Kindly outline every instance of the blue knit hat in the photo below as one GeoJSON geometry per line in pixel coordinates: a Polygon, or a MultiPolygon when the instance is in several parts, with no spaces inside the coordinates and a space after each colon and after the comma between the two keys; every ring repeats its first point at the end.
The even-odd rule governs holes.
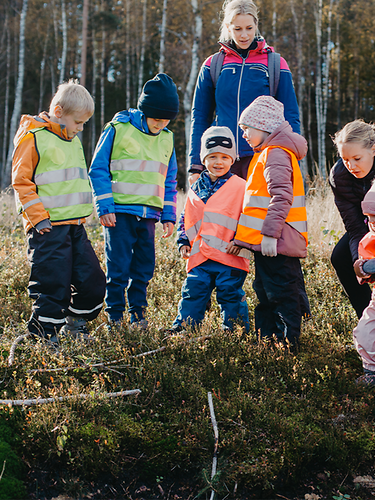
{"type": "Polygon", "coordinates": [[[159,73],[152,79],[146,82],[138,101],[138,109],[143,112],[146,117],[158,119],[167,119],[172,120],[176,118],[179,108],[179,100],[176,86],[172,79],[167,75],[163,73],[159,73]]]}

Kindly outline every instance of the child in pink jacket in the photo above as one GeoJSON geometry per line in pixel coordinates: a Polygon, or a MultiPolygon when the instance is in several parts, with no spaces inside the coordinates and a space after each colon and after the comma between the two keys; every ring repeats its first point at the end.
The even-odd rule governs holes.
{"type": "MultiPolygon", "coordinates": [[[[362,360],[364,370],[364,374],[355,381],[359,384],[371,386],[375,386],[375,288],[373,288],[370,303],[364,311],[357,326],[353,331],[354,344],[362,360]]],[[[354,269],[358,280],[361,284],[375,281],[375,185],[373,185],[364,198],[361,205],[363,213],[368,219],[369,232],[361,239],[358,249],[359,258],[354,264],[354,269]]]]}

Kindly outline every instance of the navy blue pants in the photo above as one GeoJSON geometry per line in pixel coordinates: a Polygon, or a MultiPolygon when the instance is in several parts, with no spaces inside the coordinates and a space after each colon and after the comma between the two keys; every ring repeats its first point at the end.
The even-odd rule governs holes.
{"type": "Polygon", "coordinates": [[[359,319],[361,317],[364,310],[369,304],[371,297],[371,290],[368,284],[360,285],[356,277],[353,266],[353,262],[349,244],[349,236],[346,232],[334,248],[331,257],[331,262],[342,285],[359,319]]]}
{"type": "Polygon", "coordinates": [[[117,321],[122,319],[125,308],[125,291],[126,291],[131,324],[144,318],[147,305],[147,286],[154,273],[155,263],[155,219],[147,219],[124,213],[116,213],[116,225],[112,227],[104,227],[105,250],[107,270],[106,311],[111,321],[117,321]]]}
{"type": "Polygon", "coordinates": [[[272,338],[274,334],[278,340],[282,341],[288,339],[291,344],[297,343],[300,335],[301,317],[310,315],[310,309],[299,259],[295,257],[288,257],[280,254],[275,257],[264,256],[259,252],[254,252],[255,266],[255,279],[253,283],[253,288],[257,295],[259,302],[255,309],[255,330],[263,338],[272,338]]]}
{"type": "Polygon", "coordinates": [[[54,335],[65,323],[66,315],[80,317],[90,320],[96,318],[102,308],[105,290],[105,277],[97,257],[87,236],[85,229],[82,225],[55,225],[49,233],[40,234],[33,228],[27,233],[28,251],[28,258],[31,265],[31,271],[28,289],[29,295],[34,301],[28,327],[32,333],[48,335],[54,335]]]}
{"type": "Polygon", "coordinates": [[[182,297],[178,306],[178,314],[173,324],[173,328],[181,326],[185,323],[194,326],[202,322],[206,309],[206,305],[215,286],[217,301],[220,307],[224,327],[232,328],[235,322],[241,322],[249,332],[249,323],[248,308],[245,293],[242,287],[248,272],[211,260],[208,260],[194,268],[188,273],[182,288],[182,297]]]}

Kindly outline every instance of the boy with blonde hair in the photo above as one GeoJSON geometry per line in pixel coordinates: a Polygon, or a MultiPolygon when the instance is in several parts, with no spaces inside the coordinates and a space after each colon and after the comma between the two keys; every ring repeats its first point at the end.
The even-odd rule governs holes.
{"type": "Polygon", "coordinates": [[[12,169],[12,184],[15,191],[17,209],[22,215],[28,246],[28,258],[31,265],[31,272],[28,290],[29,295],[34,301],[28,325],[29,332],[49,340],[58,344],[58,333],[63,328],[64,333],[70,332],[74,337],[87,338],[86,320],[92,320],[98,315],[102,307],[105,288],[105,277],[83,226],[85,219],[93,211],[92,196],[82,144],[77,135],[94,112],[94,102],[89,92],[75,81],[71,80],[60,85],[51,102],[49,113],[43,112],[38,116],[23,115],[14,140],[15,146],[12,169]]]}

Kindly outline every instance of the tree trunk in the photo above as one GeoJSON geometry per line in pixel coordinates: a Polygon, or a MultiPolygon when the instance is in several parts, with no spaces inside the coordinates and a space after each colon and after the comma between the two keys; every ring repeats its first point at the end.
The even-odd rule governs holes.
{"type": "Polygon", "coordinates": [[[65,74],[65,70],[67,53],[67,30],[66,13],[65,0],[61,0],[62,18],[61,16],[62,22],[63,42],[63,46],[61,60],[61,68],[59,80],[59,84],[63,83],[65,74]]]}
{"type": "Polygon", "coordinates": [[[340,48],[340,23],[339,6],[339,2],[337,6],[336,23],[336,43],[337,65],[337,129],[340,130],[341,128],[341,64],[340,57],[341,59],[340,48]]]}
{"type": "Polygon", "coordinates": [[[101,59],[101,69],[100,78],[101,96],[100,107],[101,125],[101,129],[103,129],[105,121],[105,51],[106,33],[103,21],[102,30],[102,36],[101,59]]]}
{"type": "Polygon", "coordinates": [[[47,47],[49,35],[49,26],[48,26],[44,44],[43,52],[43,56],[40,67],[40,78],[39,95],[38,114],[42,111],[43,107],[44,85],[44,78],[46,61],[47,51],[47,47]]]}
{"type": "MultiPolygon", "coordinates": [[[[96,91],[97,69],[97,44],[95,31],[93,28],[92,33],[92,57],[93,61],[92,64],[93,68],[92,79],[92,96],[96,105],[96,91]]],[[[92,159],[94,153],[96,142],[96,127],[95,114],[91,119],[91,149],[90,147],[91,155],[92,159]]]]}
{"type": "Polygon", "coordinates": [[[20,19],[20,33],[19,54],[18,75],[15,93],[15,99],[13,111],[11,119],[9,137],[9,146],[7,159],[4,174],[2,177],[2,188],[7,187],[11,181],[11,170],[13,147],[13,139],[15,135],[21,111],[24,78],[25,64],[25,30],[28,0],[23,0],[23,4],[20,19]]]}
{"type": "MultiPolygon", "coordinates": [[[[300,125],[301,129],[301,135],[305,136],[303,116],[303,101],[304,91],[303,50],[302,51],[303,45],[304,23],[303,14],[300,20],[296,13],[294,0],[290,0],[291,9],[294,23],[294,29],[296,37],[297,65],[297,96],[299,108],[300,125]]],[[[307,158],[305,157],[300,161],[301,171],[305,182],[305,184],[308,176],[307,158]]],[[[305,6],[305,0],[303,0],[302,5],[303,10],[302,11],[304,14],[305,6]]]]}
{"type": "Polygon", "coordinates": [[[275,49],[276,51],[276,36],[277,38],[276,31],[277,17],[276,4],[276,0],[273,0],[273,5],[272,24],[272,40],[273,46],[275,49]]]}
{"type": "Polygon", "coordinates": [[[163,73],[164,71],[165,59],[165,35],[166,31],[167,9],[167,0],[163,0],[162,22],[161,26],[160,45],[159,71],[159,73],[163,73]]]}
{"type": "Polygon", "coordinates": [[[126,109],[130,109],[131,91],[131,84],[130,80],[131,72],[131,67],[130,54],[131,50],[130,33],[130,1],[126,0],[126,46],[125,63],[126,85],[126,109]]]}
{"type": "Polygon", "coordinates": [[[146,38],[147,20],[147,0],[143,0],[143,11],[142,28],[141,47],[139,67],[138,80],[138,96],[140,95],[142,90],[143,84],[144,65],[145,53],[146,38]]]}
{"type": "Polygon", "coordinates": [[[5,168],[6,162],[7,153],[8,131],[9,109],[10,76],[11,52],[10,31],[8,22],[8,13],[6,13],[5,23],[4,28],[6,32],[6,67],[5,90],[4,115],[4,131],[3,140],[2,161],[2,165],[1,172],[3,172],[5,168]]]}
{"type": "Polygon", "coordinates": [[[193,31],[193,42],[191,50],[191,68],[189,78],[185,90],[183,100],[183,104],[185,116],[185,124],[186,164],[186,189],[188,189],[188,176],[187,172],[188,166],[188,158],[190,142],[191,118],[191,105],[193,92],[199,69],[199,59],[198,52],[199,44],[202,34],[202,19],[200,11],[198,9],[198,0],[191,0],[194,20],[193,31]]]}
{"type": "Polygon", "coordinates": [[[89,0],[84,0],[83,3],[82,31],[82,37],[81,60],[81,77],[80,81],[81,85],[86,86],[86,75],[87,53],[87,38],[88,22],[89,4],[89,0]]]}

